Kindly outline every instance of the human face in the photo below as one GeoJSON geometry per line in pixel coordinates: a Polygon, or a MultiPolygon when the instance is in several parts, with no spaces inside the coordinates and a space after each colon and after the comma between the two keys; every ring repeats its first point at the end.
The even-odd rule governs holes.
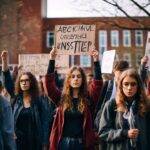
{"type": "Polygon", "coordinates": [[[79,70],[74,70],[71,75],[70,84],[71,87],[74,88],[80,88],[80,87],[82,83],[82,78],[81,74],[79,70]]]}
{"type": "Polygon", "coordinates": [[[22,75],[20,78],[20,86],[22,91],[26,91],[29,90],[30,86],[30,80],[28,76],[29,75],[22,75]]]}
{"type": "Polygon", "coordinates": [[[134,78],[127,76],[123,79],[122,85],[123,89],[123,92],[127,98],[128,96],[129,98],[134,96],[137,92],[137,82],[134,78]]]}

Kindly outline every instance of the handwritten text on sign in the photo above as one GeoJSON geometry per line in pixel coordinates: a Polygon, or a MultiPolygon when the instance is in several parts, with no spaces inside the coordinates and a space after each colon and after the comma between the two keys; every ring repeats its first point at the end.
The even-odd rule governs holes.
{"type": "MultiPolygon", "coordinates": [[[[20,54],[19,57],[19,65],[22,65],[23,67],[23,71],[29,71],[38,76],[39,75],[45,75],[47,71],[49,60],[49,54],[20,54]]],[[[56,59],[55,68],[56,66],[59,73],[64,73],[69,67],[69,57],[66,55],[60,55],[56,57],[56,59]]]]}
{"type": "Polygon", "coordinates": [[[95,48],[94,46],[95,42],[95,25],[59,25],[55,26],[56,41],[56,45],[55,45],[58,52],[58,53],[62,54],[79,55],[84,54],[88,54],[88,51],[95,48]]]}

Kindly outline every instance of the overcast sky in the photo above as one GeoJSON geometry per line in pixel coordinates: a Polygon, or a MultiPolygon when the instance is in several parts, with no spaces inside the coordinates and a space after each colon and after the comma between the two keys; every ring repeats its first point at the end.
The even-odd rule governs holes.
{"type": "MultiPolygon", "coordinates": [[[[114,8],[114,7],[107,4],[101,0],[47,0],[47,17],[51,18],[55,18],[72,17],[93,17],[106,16],[104,17],[111,16],[123,16],[123,14],[119,11],[114,8]]],[[[123,8],[125,10],[132,16],[145,16],[145,14],[134,5],[133,4],[130,0],[117,0],[123,8]]],[[[138,3],[144,3],[150,0],[137,0],[138,3]]],[[[146,10],[150,10],[150,6],[146,8],[148,9],[146,10]]]]}

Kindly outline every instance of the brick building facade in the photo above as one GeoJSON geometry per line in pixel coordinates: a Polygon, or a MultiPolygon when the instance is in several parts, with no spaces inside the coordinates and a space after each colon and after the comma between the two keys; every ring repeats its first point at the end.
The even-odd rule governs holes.
{"type": "Polygon", "coordinates": [[[18,0],[14,1],[10,0],[3,0],[1,1],[0,2],[0,15],[1,13],[0,20],[0,50],[6,49],[9,51],[10,59],[10,63],[13,64],[17,64],[18,62],[18,54],[27,53],[41,53],[42,51],[42,26],[41,5],[41,0],[18,0]]]}
{"type": "MultiPolygon", "coordinates": [[[[121,59],[125,59],[129,61],[133,66],[138,66],[140,59],[144,54],[145,47],[147,35],[147,33],[150,29],[150,17],[137,17],[132,20],[128,18],[124,17],[118,17],[113,18],[109,17],[85,18],[56,18],[50,19],[45,17],[44,13],[46,9],[45,10],[46,2],[43,6],[43,0],[20,0],[16,1],[6,0],[2,0],[0,3],[0,10],[1,14],[0,19],[0,50],[7,49],[10,54],[10,64],[18,64],[18,54],[31,53],[48,53],[55,40],[55,36],[54,31],[55,25],[59,25],[88,24],[92,24],[96,25],[95,43],[96,49],[98,49],[101,55],[105,50],[117,49],[117,58],[121,59]]],[[[80,64],[85,67],[90,68],[90,58],[75,56],[77,57],[70,57],[70,64],[80,64]]]]}
{"type": "MultiPolygon", "coordinates": [[[[150,30],[149,26],[150,24],[150,18],[146,17],[141,17],[133,18],[139,22],[137,24],[137,22],[125,17],[114,17],[116,18],[108,17],[98,17],[96,18],[67,18],[43,19],[43,46],[44,52],[48,52],[55,40],[55,36],[54,32],[55,28],[55,25],[63,25],[84,24],[92,24],[96,25],[95,44],[97,50],[99,50],[100,56],[106,50],[110,50],[115,49],[117,52],[117,59],[124,59],[128,61],[133,67],[138,66],[140,62],[140,58],[143,57],[145,51],[145,47],[147,35],[148,30],[150,30]]],[[[75,64],[85,64],[81,61],[85,61],[86,59],[83,60],[77,56],[74,61],[75,64]]]]}

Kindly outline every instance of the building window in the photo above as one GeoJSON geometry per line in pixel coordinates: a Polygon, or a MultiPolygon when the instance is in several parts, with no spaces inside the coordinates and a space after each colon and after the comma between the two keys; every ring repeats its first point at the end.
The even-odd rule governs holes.
{"type": "MultiPolygon", "coordinates": [[[[100,58],[103,54],[107,49],[107,31],[105,30],[100,30],[99,33],[99,50],[100,54],[99,52],[100,58]]],[[[100,59],[101,61],[101,58],[100,59]]]]}
{"type": "Polygon", "coordinates": [[[47,34],[47,43],[46,44],[47,48],[52,48],[52,47],[54,44],[54,32],[50,31],[48,31],[47,34]]]}
{"type": "Polygon", "coordinates": [[[132,46],[131,45],[131,34],[130,30],[124,30],[123,33],[123,46],[128,47],[132,46]]]}
{"type": "Polygon", "coordinates": [[[83,67],[91,67],[91,56],[83,55],[81,55],[80,58],[80,66],[83,67]]]}
{"type": "Polygon", "coordinates": [[[112,30],[111,33],[111,46],[114,47],[118,47],[119,45],[119,32],[116,30],[112,30]]]}
{"type": "Polygon", "coordinates": [[[143,46],[143,31],[139,30],[136,30],[135,33],[135,45],[138,46],[136,47],[143,46]]]}

